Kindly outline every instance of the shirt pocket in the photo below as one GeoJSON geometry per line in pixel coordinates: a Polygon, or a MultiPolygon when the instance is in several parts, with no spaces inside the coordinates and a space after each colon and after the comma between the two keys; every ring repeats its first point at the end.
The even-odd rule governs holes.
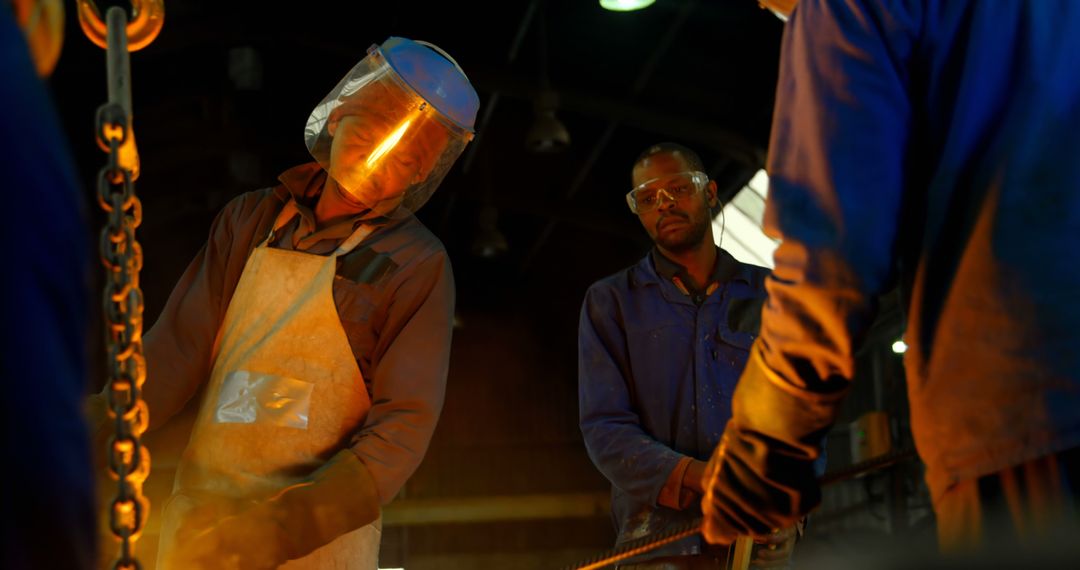
{"type": "Polygon", "coordinates": [[[750,349],[760,330],[760,316],[764,298],[746,297],[748,298],[734,298],[728,301],[724,309],[724,313],[717,326],[716,336],[717,340],[716,360],[721,363],[725,363],[740,372],[745,366],[748,359],[750,349]]]}
{"type": "Polygon", "coordinates": [[[345,335],[365,381],[370,397],[372,393],[371,377],[373,371],[371,367],[374,352],[377,341],[376,324],[372,320],[376,315],[378,290],[369,284],[360,284],[336,275],[334,282],[334,300],[345,335]]]}
{"type": "Polygon", "coordinates": [[[367,325],[371,318],[375,305],[375,296],[376,292],[370,284],[358,283],[339,275],[334,278],[333,293],[335,304],[344,327],[348,330],[351,325],[367,325]]]}
{"type": "MultiPolygon", "coordinates": [[[[730,390],[748,361],[750,347],[753,342],[753,337],[747,333],[736,333],[728,330],[720,325],[712,353],[718,367],[725,367],[734,374],[731,380],[732,385],[725,388],[730,390]]],[[[725,373],[724,378],[729,376],[725,373]]]]}
{"type": "Polygon", "coordinates": [[[726,325],[727,330],[734,334],[741,333],[749,336],[751,340],[757,336],[760,330],[762,309],[765,301],[765,297],[746,297],[744,298],[732,298],[727,304],[722,326],[726,325]]]}

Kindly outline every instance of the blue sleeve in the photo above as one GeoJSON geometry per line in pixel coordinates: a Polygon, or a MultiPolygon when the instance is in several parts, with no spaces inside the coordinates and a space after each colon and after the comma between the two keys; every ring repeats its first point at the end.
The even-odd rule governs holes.
{"type": "Polygon", "coordinates": [[[639,502],[656,506],[659,494],[671,472],[683,456],[656,440],[643,430],[632,400],[628,382],[631,374],[624,331],[618,319],[618,310],[611,291],[595,285],[586,295],[579,324],[579,402],[580,424],[589,456],[595,465],[613,485],[639,502]]]}
{"type": "MultiPolygon", "coordinates": [[[[0,359],[0,374],[9,392],[3,397],[5,480],[2,490],[5,522],[2,538],[4,569],[57,568],[90,569],[95,559],[96,541],[91,452],[81,406],[88,387],[86,352],[90,295],[88,291],[91,243],[87,227],[83,193],[50,95],[34,71],[22,31],[15,26],[10,9],[0,7],[0,78],[0,140],[3,144],[7,215],[4,226],[5,259],[4,294],[0,296],[0,313],[3,319],[3,355],[0,359]]],[[[87,139],[91,138],[91,120],[87,120],[87,139]]]]}
{"type": "Polygon", "coordinates": [[[854,352],[875,311],[874,299],[893,279],[893,263],[913,108],[909,100],[907,68],[915,47],[919,16],[898,3],[887,7],[860,1],[842,2],[810,0],[799,3],[785,32],[768,164],[770,186],[765,219],[766,232],[784,240],[774,254],[775,268],[766,285],[770,297],[763,312],[761,346],[766,365],[786,381],[802,389],[824,392],[844,389],[854,373],[854,352]]]}

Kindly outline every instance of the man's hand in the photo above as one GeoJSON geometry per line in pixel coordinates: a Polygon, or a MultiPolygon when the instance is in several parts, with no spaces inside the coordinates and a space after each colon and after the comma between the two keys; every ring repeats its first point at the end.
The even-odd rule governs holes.
{"type": "Polygon", "coordinates": [[[343,535],[371,523],[380,517],[380,505],[374,482],[366,468],[350,450],[342,450],[306,480],[283,489],[271,498],[256,502],[218,499],[204,502],[192,501],[194,506],[182,514],[173,546],[168,554],[171,564],[164,567],[170,570],[250,570],[273,569],[287,561],[303,557],[343,535]]]}
{"type": "Polygon", "coordinates": [[[704,495],[705,492],[703,482],[706,467],[707,463],[696,459],[691,459],[683,476],[682,484],[684,488],[694,491],[699,495],[704,495]]]}
{"type": "Polygon", "coordinates": [[[704,484],[706,491],[702,504],[704,518],[703,535],[711,543],[731,543],[739,534],[760,538],[769,535],[773,530],[793,527],[820,502],[820,487],[816,478],[815,462],[821,454],[822,441],[835,419],[839,405],[849,386],[818,383],[812,389],[787,382],[764,361],[761,339],[751,348],[751,356],[733,394],[732,416],[707,466],[704,484]]]}

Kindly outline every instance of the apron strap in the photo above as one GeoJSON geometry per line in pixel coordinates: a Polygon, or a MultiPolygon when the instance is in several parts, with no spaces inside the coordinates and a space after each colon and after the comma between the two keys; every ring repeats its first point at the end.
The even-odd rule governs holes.
{"type": "Polygon", "coordinates": [[[278,215],[270,231],[267,236],[258,246],[264,246],[271,242],[276,232],[297,216],[299,212],[295,202],[295,198],[290,198],[278,215]]]}
{"type": "Polygon", "coordinates": [[[334,252],[334,256],[339,256],[344,255],[350,252],[360,243],[373,232],[376,226],[371,224],[362,224],[348,237],[342,242],[334,252]]]}
{"type": "MultiPolygon", "coordinates": [[[[345,255],[351,251],[376,229],[377,225],[367,224],[362,224],[339,245],[332,254],[336,256],[345,255]]],[[[295,200],[295,198],[291,198],[286,204],[277,217],[268,235],[259,245],[264,246],[271,242],[276,232],[290,222],[299,214],[295,200]]]]}

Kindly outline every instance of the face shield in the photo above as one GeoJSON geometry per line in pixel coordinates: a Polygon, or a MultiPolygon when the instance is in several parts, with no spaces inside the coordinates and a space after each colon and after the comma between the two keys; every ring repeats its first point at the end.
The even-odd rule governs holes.
{"type": "Polygon", "coordinates": [[[792,12],[797,4],[797,0],[757,0],[761,8],[770,10],[777,18],[786,23],[789,19],[792,12]]]}
{"type": "Polygon", "coordinates": [[[460,68],[448,55],[430,44],[392,37],[380,46],[371,46],[367,56],[351,70],[311,113],[305,129],[305,142],[310,153],[350,199],[385,216],[400,218],[416,212],[430,197],[473,136],[473,126],[479,102],[477,94],[460,68]]]}

